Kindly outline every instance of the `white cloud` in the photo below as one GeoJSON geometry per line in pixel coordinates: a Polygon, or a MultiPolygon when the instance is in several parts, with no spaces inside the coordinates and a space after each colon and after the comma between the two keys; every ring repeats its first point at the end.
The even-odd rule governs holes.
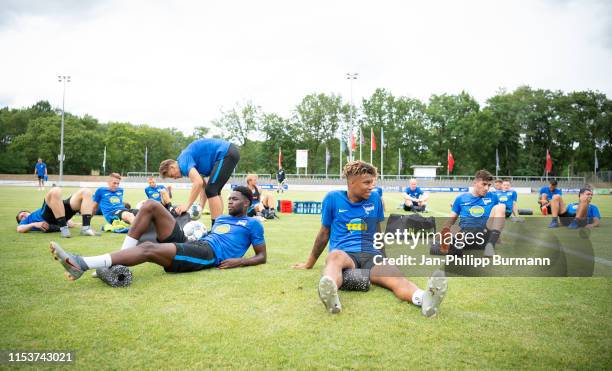
{"type": "Polygon", "coordinates": [[[612,90],[609,5],[599,1],[576,2],[530,1],[430,1],[426,2],[384,1],[324,1],[292,2],[282,1],[182,2],[123,1],[90,2],[71,13],[70,7],[57,8],[27,3],[1,15],[0,42],[5,50],[0,71],[0,106],[26,107],[44,98],[56,106],[61,105],[61,88],[56,79],[57,74],[70,74],[72,79],[67,92],[67,110],[77,114],[89,113],[102,121],[126,121],[163,127],[174,126],[188,132],[195,126],[210,123],[219,113],[221,107],[229,108],[237,102],[252,101],[267,110],[287,115],[304,95],[314,92],[339,93],[349,99],[349,83],[344,78],[345,72],[360,72],[360,77],[354,85],[355,101],[381,86],[398,95],[408,95],[425,100],[433,93],[456,93],[464,89],[482,102],[502,87],[513,89],[520,85],[569,91],[588,89],[599,90],[609,95],[612,90]]]}

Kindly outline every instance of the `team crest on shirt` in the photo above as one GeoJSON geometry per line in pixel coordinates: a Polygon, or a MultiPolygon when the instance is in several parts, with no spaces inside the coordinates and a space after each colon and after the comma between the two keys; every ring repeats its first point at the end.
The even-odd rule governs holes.
{"type": "Polygon", "coordinates": [[[241,226],[245,226],[247,225],[247,221],[245,220],[240,220],[242,221],[238,221],[236,224],[241,226]]]}
{"type": "Polygon", "coordinates": [[[109,198],[109,202],[113,204],[119,203],[121,202],[119,197],[115,196],[109,198]]]}
{"type": "Polygon", "coordinates": [[[367,205],[363,205],[363,208],[366,214],[368,214],[372,211],[373,211],[375,207],[374,206],[373,204],[365,204],[367,205]]]}
{"type": "Polygon", "coordinates": [[[483,202],[486,206],[487,205],[490,203],[491,203],[491,199],[489,198],[483,198],[483,202]]]}
{"type": "Polygon", "coordinates": [[[213,232],[219,234],[224,234],[229,233],[231,228],[230,225],[226,224],[222,224],[218,225],[215,225],[213,229],[213,232]]]}
{"type": "Polygon", "coordinates": [[[360,233],[363,231],[367,231],[367,225],[363,220],[359,218],[355,218],[350,221],[350,222],[346,224],[347,230],[351,233],[360,233]]]}
{"type": "Polygon", "coordinates": [[[472,206],[469,210],[470,215],[473,217],[480,217],[485,214],[485,209],[481,206],[472,206]]]}

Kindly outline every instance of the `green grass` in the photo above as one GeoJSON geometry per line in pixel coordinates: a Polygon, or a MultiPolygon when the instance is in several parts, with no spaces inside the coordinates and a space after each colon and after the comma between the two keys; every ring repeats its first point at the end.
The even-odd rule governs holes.
{"type": "MultiPolygon", "coordinates": [[[[387,290],[373,286],[369,293],[341,292],[343,311],[340,315],[327,315],[317,296],[316,287],[325,253],[312,271],[294,271],[289,266],[306,259],[319,226],[319,216],[287,215],[265,224],[269,263],[260,266],[230,270],[212,270],[180,275],[165,274],[159,266],[146,264],[133,268],[135,282],[126,289],[113,289],[88,275],[73,283],[63,280],[61,266],[51,258],[47,248],[49,240],[59,238],[58,234],[16,234],[14,216],[19,209],[39,207],[43,194],[32,188],[2,188],[0,194],[0,217],[5,221],[0,227],[0,276],[2,280],[0,291],[0,349],[49,350],[75,350],[78,369],[159,368],[371,368],[384,369],[429,368],[546,369],[569,368],[610,369],[612,365],[612,278],[450,278],[449,291],[438,318],[425,319],[416,307],[399,301],[387,290]]],[[[77,237],[60,241],[67,250],[86,255],[96,255],[113,251],[120,247],[124,235],[106,234],[100,238],[77,237]]],[[[596,196],[595,201],[604,216],[603,225],[597,232],[601,241],[609,241],[611,233],[612,197],[596,196]]],[[[447,211],[453,194],[434,194],[430,207],[440,212],[447,211]]],[[[319,201],[324,193],[289,193],[284,198],[319,201]]],[[[388,212],[393,212],[401,196],[389,192],[385,196],[388,212]]],[[[145,194],[139,190],[127,190],[125,198],[135,204],[145,194]]],[[[520,195],[519,207],[534,207],[535,197],[520,195]]],[[[413,279],[421,287],[427,281],[424,276],[413,279]]],[[[187,192],[178,192],[175,199],[184,200],[187,192]]],[[[103,218],[95,217],[93,223],[98,229],[103,218]]]]}

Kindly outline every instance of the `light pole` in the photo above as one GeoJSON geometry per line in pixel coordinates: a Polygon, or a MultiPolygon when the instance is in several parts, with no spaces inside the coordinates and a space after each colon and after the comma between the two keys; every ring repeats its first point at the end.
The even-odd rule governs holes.
{"type": "MultiPolygon", "coordinates": [[[[350,83],[350,88],[351,110],[351,134],[353,129],[354,124],[354,120],[353,99],[353,80],[357,79],[359,75],[358,73],[346,73],[346,79],[348,79],[350,83]]],[[[359,139],[360,159],[361,161],[361,130],[359,134],[360,135],[359,139]]],[[[350,155],[351,160],[353,159],[352,152],[352,143],[351,143],[350,151],[351,157],[350,155]]]]}
{"type": "Polygon", "coordinates": [[[59,160],[60,164],[59,177],[58,185],[61,186],[63,175],[64,148],[64,122],[65,102],[65,98],[66,82],[70,82],[71,76],[65,76],[58,75],[58,82],[63,83],[62,109],[61,122],[61,127],[60,150],[59,160]]]}

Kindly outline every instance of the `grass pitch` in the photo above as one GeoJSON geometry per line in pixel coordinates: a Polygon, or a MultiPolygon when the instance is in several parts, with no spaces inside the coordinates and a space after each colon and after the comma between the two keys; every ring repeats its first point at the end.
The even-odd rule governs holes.
{"type": "MultiPolygon", "coordinates": [[[[320,225],[320,216],[282,214],[281,219],[264,223],[269,263],[260,266],[227,270],[210,270],[187,274],[166,274],[161,267],[151,264],[134,267],[134,283],[128,288],[112,289],[88,274],[76,282],[64,281],[60,264],[52,260],[47,248],[49,240],[57,240],[69,251],[85,255],[97,255],[119,249],[124,235],[106,233],[101,238],[79,237],[61,241],[58,234],[16,234],[14,216],[21,208],[39,208],[44,194],[35,189],[2,187],[0,194],[0,217],[4,222],[0,227],[0,309],[0,350],[48,351],[71,350],[76,352],[75,364],[79,369],[156,368],[356,368],[360,369],[453,368],[611,369],[612,362],[612,278],[450,278],[448,293],[438,318],[423,318],[418,308],[398,300],[387,290],[375,286],[368,293],[341,292],[343,312],[337,316],[326,313],[316,294],[316,287],[326,252],[312,271],[297,271],[290,268],[293,263],[305,261],[320,225]]],[[[597,237],[612,244],[612,196],[594,196],[604,219],[597,237]]],[[[454,194],[433,194],[430,208],[438,212],[446,212],[454,194]]],[[[323,192],[288,192],[281,198],[297,200],[322,200],[323,192]]],[[[393,211],[402,198],[399,193],[385,193],[387,214],[393,211]]],[[[126,200],[134,204],[145,196],[141,190],[126,190],[126,200]]],[[[519,195],[519,208],[534,208],[535,196],[519,195]]],[[[176,203],[186,199],[188,193],[179,191],[175,195],[176,203]]],[[[95,216],[92,224],[99,229],[104,219],[95,216]]],[[[414,280],[419,286],[425,286],[426,278],[417,276],[414,280]]]]}

